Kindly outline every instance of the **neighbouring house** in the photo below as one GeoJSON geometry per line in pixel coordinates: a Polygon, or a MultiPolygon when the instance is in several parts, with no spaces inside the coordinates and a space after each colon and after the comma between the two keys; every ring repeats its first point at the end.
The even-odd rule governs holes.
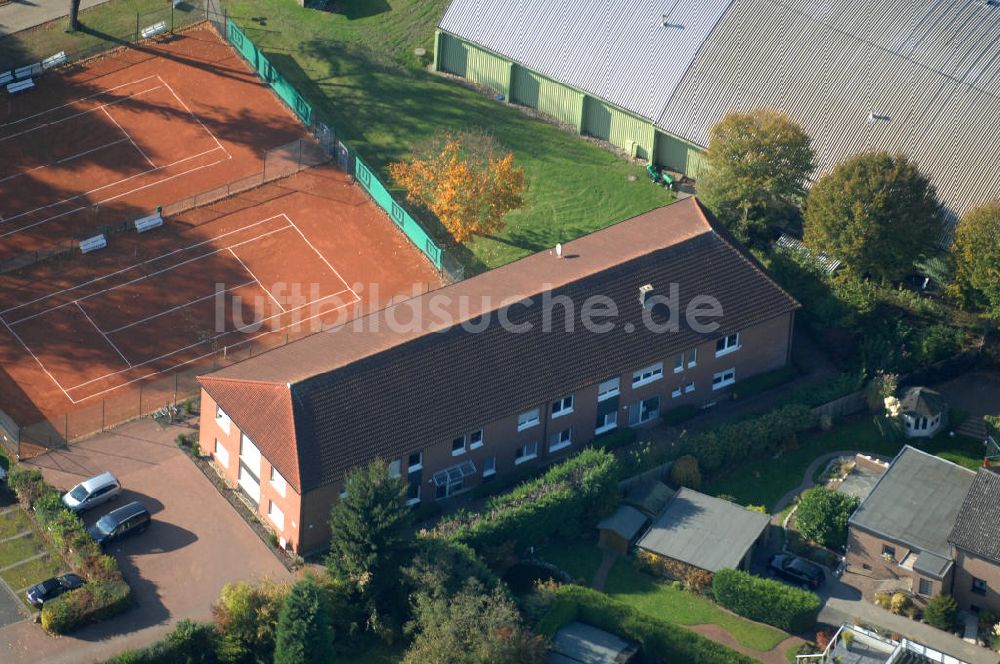
{"type": "Polygon", "coordinates": [[[1000,611],[1000,476],[988,468],[975,472],[906,445],[893,461],[889,468],[850,518],[846,559],[849,570],[884,581],[884,590],[903,590],[925,598],[942,593],[953,595],[962,610],[985,610],[1000,611]]]}
{"type": "Polygon", "coordinates": [[[301,553],[324,549],[329,539],[328,511],[346,490],[345,473],[378,457],[408,483],[411,506],[441,500],[527,464],[547,464],[571,454],[605,432],[655,423],[662,412],[682,405],[714,403],[745,378],[785,366],[789,360],[796,303],[711,217],[695,198],[688,198],[564,244],[562,253],[546,251],[394,305],[199,378],[202,386],[201,444],[229,483],[240,488],[287,547],[301,553]],[[698,311],[718,313],[706,327],[697,319],[698,311]]]}
{"type": "Polygon", "coordinates": [[[966,664],[964,661],[904,637],[890,638],[865,628],[854,625],[844,624],[836,632],[823,652],[811,656],[803,661],[815,664],[966,664]]]}
{"type": "Polygon", "coordinates": [[[941,429],[947,425],[948,417],[948,406],[939,393],[926,387],[912,387],[907,389],[900,401],[900,413],[903,423],[904,435],[909,438],[927,438],[935,436],[941,429]]]}
{"type": "Polygon", "coordinates": [[[631,643],[613,634],[584,623],[572,622],[559,630],[553,639],[548,661],[551,664],[630,664],[639,661],[639,644],[631,643]]]}
{"type": "Polygon", "coordinates": [[[740,505],[682,487],[635,545],[656,559],[666,559],[714,573],[723,568],[747,569],[754,549],[765,535],[770,521],[769,515],[750,510],[740,505]]]}

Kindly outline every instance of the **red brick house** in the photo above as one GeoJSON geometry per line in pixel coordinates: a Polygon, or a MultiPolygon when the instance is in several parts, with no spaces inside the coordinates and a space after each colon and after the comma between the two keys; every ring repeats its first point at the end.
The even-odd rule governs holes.
{"type": "Polygon", "coordinates": [[[324,548],[329,538],[328,511],[343,489],[344,473],[379,456],[409,482],[412,505],[449,497],[525,464],[546,463],[577,451],[600,434],[621,427],[646,425],[674,406],[711,403],[745,377],[786,366],[790,352],[794,314],[799,305],[692,199],[686,199],[569,242],[558,252],[548,250],[390,307],[202,377],[201,443],[231,483],[244,489],[287,546],[301,553],[324,548]],[[610,328],[597,329],[590,314],[615,312],[599,319],[610,328]],[[719,307],[704,319],[710,297],[719,307]]]}

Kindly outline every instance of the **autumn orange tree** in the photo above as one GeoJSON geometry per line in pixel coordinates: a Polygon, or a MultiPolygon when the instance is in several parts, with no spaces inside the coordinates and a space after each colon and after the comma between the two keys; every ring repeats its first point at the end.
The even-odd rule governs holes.
{"type": "Polygon", "coordinates": [[[394,182],[406,190],[408,201],[432,211],[457,242],[463,242],[473,234],[484,235],[497,233],[505,227],[504,215],[523,206],[526,186],[524,169],[515,165],[513,152],[503,150],[493,136],[483,130],[482,131],[441,132],[414,150],[414,157],[408,162],[394,162],[389,165],[389,172],[394,182]]]}

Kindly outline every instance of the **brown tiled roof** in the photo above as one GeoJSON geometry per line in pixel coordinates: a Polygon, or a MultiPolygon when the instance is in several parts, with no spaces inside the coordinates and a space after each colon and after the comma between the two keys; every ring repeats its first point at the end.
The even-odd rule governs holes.
{"type": "Polygon", "coordinates": [[[991,470],[980,469],[966,496],[948,540],[957,547],[996,563],[1000,563],[1000,475],[991,470]]]}
{"type": "MultiPolygon", "coordinates": [[[[695,199],[686,199],[566,243],[561,260],[548,250],[410,300],[202,377],[202,384],[298,491],[308,490],[340,478],[347,469],[378,456],[391,460],[519,412],[614,375],[658,361],[705,340],[750,327],[797,309],[798,304],[767,275],[758,263],[712,223],[695,199]],[[678,333],[656,333],[643,326],[638,287],[650,283],[664,296],[673,282],[679,285],[681,311],[695,295],[713,295],[723,306],[722,326],[711,335],[700,335],[682,325],[678,333]],[[595,293],[609,297],[619,308],[613,331],[602,334],[585,331],[580,322],[580,304],[595,293]],[[548,290],[552,297],[568,296],[575,304],[573,333],[556,324],[550,332],[542,331],[542,300],[548,290]],[[494,314],[483,330],[473,334],[457,323],[475,320],[510,303],[510,322],[532,324],[530,333],[505,332],[494,314]],[[276,387],[288,391],[295,422],[290,423],[285,409],[277,416],[259,405],[264,400],[249,393],[276,387]],[[393,331],[390,320],[405,321],[419,313],[422,323],[406,331],[393,331]],[[451,321],[442,324],[440,313],[451,315],[451,321]]],[[[559,306],[554,320],[562,320],[559,306]]]]}

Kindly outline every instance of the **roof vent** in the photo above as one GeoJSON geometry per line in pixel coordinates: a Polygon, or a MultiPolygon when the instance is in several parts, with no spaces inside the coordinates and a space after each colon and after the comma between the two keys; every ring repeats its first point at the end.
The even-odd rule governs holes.
{"type": "Polygon", "coordinates": [[[555,252],[557,257],[561,258],[563,254],[563,246],[561,243],[557,243],[555,247],[555,252]]]}
{"type": "Polygon", "coordinates": [[[649,301],[653,294],[654,289],[652,284],[646,284],[639,287],[639,298],[640,302],[643,307],[647,307],[649,301]]]}
{"type": "Polygon", "coordinates": [[[886,122],[890,121],[891,119],[889,115],[874,113],[876,112],[871,112],[868,117],[868,121],[871,122],[877,121],[886,122]]]}

